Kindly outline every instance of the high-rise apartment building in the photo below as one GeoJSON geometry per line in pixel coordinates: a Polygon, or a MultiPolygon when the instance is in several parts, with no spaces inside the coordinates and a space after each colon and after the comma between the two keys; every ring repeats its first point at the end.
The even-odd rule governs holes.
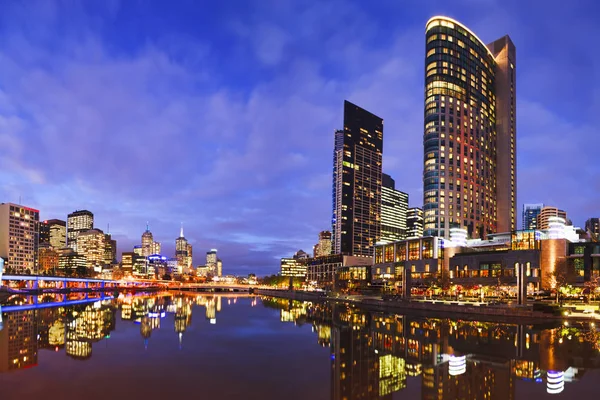
{"type": "Polygon", "coordinates": [[[569,222],[567,218],[567,213],[563,210],[561,210],[555,207],[548,206],[544,206],[537,217],[537,229],[544,230],[549,229],[549,217],[558,217],[563,219],[567,223],[569,222]]]}
{"type": "Polygon", "coordinates": [[[420,208],[414,207],[408,209],[407,214],[407,225],[406,238],[418,238],[423,236],[423,210],[420,208]]]}
{"type": "Polygon", "coordinates": [[[332,217],[333,239],[333,253],[338,254],[373,257],[374,246],[380,238],[381,212],[381,193],[383,138],[383,119],[345,100],[344,105],[344,129],[336,131],[335,136],[333,176],[333,213],[332,217]]]}
{"type": "Polygon", "coordinates": [[[538,229],[537,218],[541,211],[544,206],[541,202],[536,204],[523,204],[522,221],[522,230],[533,230],[538,229]]]}
{"type": "Polygon", "coordinates": [[[67,223],[67,245],[77,251],[77,237],[79,233],[88,230],[93,229],[94,222],[94,218],[93,213],[87,210],[77,210],[72,213],[68,214],[67,223]]]}
{"type": "Polygon", "coordinates": [[[0,257],[5,258],[5,273],[11,272],[17,274],[37,274],[37,265],[39,236],[39,211],[35,209],[11,203],[2,203],[0,206],[0,257]]]}
{"type": "Polygon", "coordinates": [[[423,210],[425,235],[449,237],[451,228],[465,228],[471,237],[483,238],[492,233],[516,230],[516,49],[510,38],[505,36],[487,45],[465,26],[454,20],[444,17],[434,17],[426,23],[426,36],[424,146],[424,205],[423,210]]]}
{"type": "Polygon", "coordinates": [[[389,243],[406,238],[406,223],[409,197],[407,193],[395,189],[395,182],[388,174],[382,174],[382,194],[381,217],[381,234],[380,243],[389,243]]]}
{"type": "Polygon", "coordinates": [[[105,264],[105,236],[104,232],[98,229],[92,229],[79,232],[76,240],[77,242],[77,252],[85,257],[86,263],[86,268],[91,271],[101,272],[105,264]]]}

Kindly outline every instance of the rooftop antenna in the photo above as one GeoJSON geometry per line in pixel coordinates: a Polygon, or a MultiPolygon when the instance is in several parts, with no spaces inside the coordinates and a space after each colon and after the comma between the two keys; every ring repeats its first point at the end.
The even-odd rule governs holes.
{"type": "Polygon", "coordinates": [[[110,225],[111,224],[107,223],[107,234],[110,234],[110,225]]]}
{"type": "Polygon", "coordinates": [[[149,230],[149,221],[147,221],[146,231],[148,232],[149,230]]]}

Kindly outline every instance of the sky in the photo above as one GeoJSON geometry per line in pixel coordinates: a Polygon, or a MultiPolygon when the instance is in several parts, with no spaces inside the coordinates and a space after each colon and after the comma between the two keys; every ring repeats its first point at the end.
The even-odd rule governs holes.
{"type": "Polygon", "coordinates": [[[174,255],[174,243],[182,223],[186,237],[194,247],[194,265],[204,264],[206,251],[217,248],[225,274],[271,274],[279,271],[279,259],[302,249],[311,252],[320,231],[330,229],[334,131],[342,127],[343,100],[347,99],[384,119],[383,170],[396,180],[396,188],[409,193],[410,206],[422,206],[422,181],[425,23],[434,15],[450,16],[466,25],[487,43],[509,33],[517,49],[517,205],[539,202],[565,209],[575,225],[582,226],[587,218],[600,216],[600,137],[596,120],[600,106],[600,52],[596,51],[600,5],[594,0],[438,0],[310,1],[298,0],[156,1],[128,0],[0,0],[0,202],[13,202],[40,209],[40,219],[64,218],[74,210],[87,209],[95,213],[95,226],[111,233],[118,242],[119,255],[139,243],[147,222],[166,255],[174,255]]]}

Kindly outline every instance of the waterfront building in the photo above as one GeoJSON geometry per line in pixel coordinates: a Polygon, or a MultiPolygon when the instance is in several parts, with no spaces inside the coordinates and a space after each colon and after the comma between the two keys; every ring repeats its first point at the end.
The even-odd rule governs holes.
{"type": "Polygon", "coordinates": [[[84,256],[86,261],[86,267],[89,272],[101,272],[105,265],[105,236],[104,232],[98,229],[91,229],[89,230],[79,232],[76,239],[77,243],[76,247],[78,253],[84,256]]]}
{"type": "Polygon", "coordinates": [[[537,222],[537,218],[545,204],[542,203],[535,204],[523,204],[522,221],[522,230],[532,230],[539,229],[537,222]]]}
{"type": "Polygon", "coordinates": [[[222,260],[218,259],[217,262],[217,272],[216,276],[221,277],[223,275],[222,272],[222,260]]]}
{"type": "Polygon", "coordinates": [[[418,238],[423,236],[423,209],[416,207],[407,209],[407,223],[406,238],[418,238]]]}
{"type": "Polygon", "coordinates": [[[395,182],[388,174],[382,174],[382,194],[381,217],[381,234],[380,243],[389,243],[406,238],[407,222],[407,217],[409,197],[407,193],[395,189],[395,182]]]}
{"type": "Polygon", "coordinates": [[[80,232],[87,231],[93,229],[94,223],[94,217],[93,213],[87,210],[77,210],[72,213],[68,214],[67,223],[67,245],[77,251],[77,237],[80,232]]]}
{"type": "Polygon", "coordinates": [[[515,231],[516,224],[516,49],[508,35],[486,45],[463,24],[446,17],[433,17],[426,23],[425,93],[423,202],[424,231],[426,236],[449,237],[451,228],[465,228],[471,238],[484,238],[491,233],[515,231]]]}
{"type": "Polygon", "coordinates": [[[301,265],[306,266],[306,281],[314,286],[326,289],[333,289],[335,285],[335,280],[336,272],[343,267],[350,266],[370,266],[374,260],[359,256],[348,256],[340,254],[331,254],[333,255],[299,259],[301,265]]]}
{"type": "Polygon", "coordinates": [[[39,223],[39,211],[35,209],[24,206],[11,203],[2,203],[0,206],[0,257],[4,258],[5,262],[5,269],[6,273],[21,274],[37,274],[38,270],[38,266],[37,261],[38,257],[39,223]]]}
{"type": "Polygon", "coordinates": [[[122,254],[121,263],[121,267],[123,271],[126,275],[132,273],[133,271],[134,258],[138,256],[133,252],[123,252],[122,254]]]}
{"type": "Polygon", "coordinates": [[[597,241],[599,241],[600,237],[600,219],[598,218],[589,218],[585,223],[585,231],[591,236],[592,240],[597,241]]]}
{"type": "Polygon", "coordinates": [[[142,257],[143,257],[143,249],[141,245],[135,245],[133,249],[133,251],[137,256],[142,257]]]}
{"type": "Polygon", "coordinates": [[[558,217],[562,218],[566,222],[568,222],[567,216],[566,212],[555,207],[548,206],[544,206],[540,211],[537,217],[537,229],[544,230],[549,229],[549,217],[558,217]]]}
{"type": "Polygon", "coordinates": [[[169,263],[169,259],[167,257],[157,254],[148,256],[148,275],[155,275],[151,278],[163,279],[166,275],[172,278],[174,270],[172,268],[173,264],[169,263]]]}
{"type": "Polygon", "coordinates": [[[345,100],[344,105],[344,128],[335,132],[333,176],[333,212],[332,219],[333,253],[354,256],[372,257],[374,246],[380,238],[381,218],[382,155],[383,149],[383,119],[345,100]]]}

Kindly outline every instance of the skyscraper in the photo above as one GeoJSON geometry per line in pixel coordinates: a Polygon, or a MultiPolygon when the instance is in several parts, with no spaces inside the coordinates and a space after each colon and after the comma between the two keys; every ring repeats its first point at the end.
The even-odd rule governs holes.
{"type": "Polygon", "coordinates": [[[208,270],[208,272],[214,276],[218,276],[217,265],[218,258],[217,255],[217,249],[212,249],[206,253],[206,264],[205,264],[208,270]]]}
{"type": "Polygon", "coordinates": [[[93,229],[94,222],[94,218],[93,213],[87,210],[77,210],[72,213],[68,214],[67,223],[67,245],[77,251],[77,237],[79,233],[88,230],[93,229]]]}
{"type": "Polygon", "coordinates": [[[407,225],[406,238],[418,238],[423,236],[423,210],[420,208],[414,207],[408,209],[407,214],[407,225]]]}
{"type": "Polygon", "coordinates": [[[116,263],[116,261],[117,245],[116,240],[112,239],[111,235],[112,234],[109,233],[105,234],[105,252],[104,261],[106,265],[111,265],[115,263],[116,263]]]}
{"type": "Polygon", "coordinates": [[[183,226],[181,226],[180,235],[176,240],[176,251],[175,255],[178,263],[178,267],[179,273],[184,273],[188,272],[188,242],[183,233],[183,226]]]}
{"type": "Polygon", "coordinates": [[[516,49],[508,35],[486,45],[464,25],[447,17],[433,17],[426,24],[426,41],[424,145],[424,234],[449,237],[451,227],[467,228],[468,236],[482,238],[491,233],[514,231],[516,227],[516,49]]]}
{"type": "Polygon", "coordinates": [[[84,256],[86,261],[86,268],[90,271],[101,272],[105,264],[105,236],[104,232],[98,229],[91,229],[89,230],[79,232],[76,239],[77,243],[76,247],[79,254],[84,256]]]}
{"type": "Polygon", "coordinates": [[[335,136],[333,176],[333,213],[332,217],[333,239],[333,253],[338,254],[373,257],[374,246],[380,237],[381,207],[382,156],[383,148],[383,120],[375,115],[345,100],[344,105],[344,129],[336,131],[335,136]]]}
{"type": "Polygon", "coordinates": [[[11,203],[2,203],[0,206],[0,257],[5,258],[5,273],[11,272],[17,274],[37,274],[37,269],[39,222],[39,211],[35,209],[11,203]]]}
{"type": "Polygon", "coordinates": [[[142,234],[141,240],[142,246],[142,256],[147,257],[153,254],[153,246],[154,242],[152,233],[149,231],[149,227],[147,223],[146,231],[142,234]]]}
{"type": "Polygon", "coordinates": [[[404,239],[406,236],[406,222],[408,206],[408,194],[395,189],[395,182],[388,174],[382,174],[382,195],[381,218],[381,234],[380,243],[388,243],[404,239]]]}
{"type": "Polygon", "coordinates": [[[533,230],[538,229],[537,222],[537,217],[540,213],[545,204],[539,203],[535,204],[523,204],[522,221],[522,230],[533,230]]]}

